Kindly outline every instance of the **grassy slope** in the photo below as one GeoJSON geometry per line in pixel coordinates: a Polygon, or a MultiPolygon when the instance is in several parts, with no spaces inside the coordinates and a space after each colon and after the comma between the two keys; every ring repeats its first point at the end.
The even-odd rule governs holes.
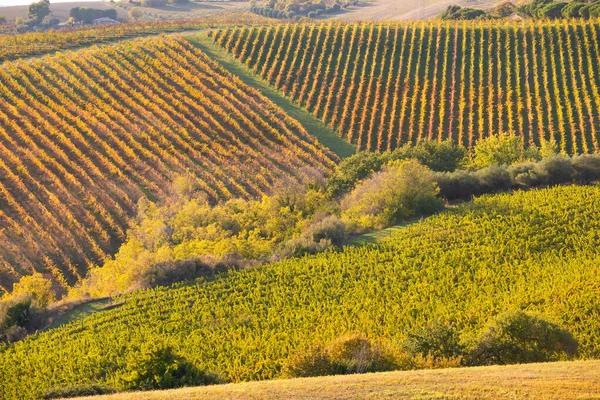
{"type": "Polygon", "coordinates": [[[329,128],[307,111],[298,106],[296,103],[259,76],[255,74],[244,64],[240,62],[220,47],[212,42],[208,37],[205,31],[201,33],[185,36],[188,40],[219,63],[226,69],[238,77],[246,84],[258,90],[277,105],[283,109],[290,116],[300,122],[307,131],[318,139],[319,142],[330,149],[340,157],[346,157],[355,153],[355,146],[348,143],[340,137],[334,134],[330,128],[329,128]]]}
{"type": "Polygon", "coordinates": [[[252,399],[387,399],[403,399],[407,398],[430,399],[493,399],[502,398],[563,399],[600,398],[600,361],[579,361],[551,363],[436,370],[428,370],[324,377],[256,382],[181,389],[177,390],[119,394],[111,396],[99,396],[96,400],[104,399],[108,400],[207,399],[231,399],[235,398],[252,399]]]}

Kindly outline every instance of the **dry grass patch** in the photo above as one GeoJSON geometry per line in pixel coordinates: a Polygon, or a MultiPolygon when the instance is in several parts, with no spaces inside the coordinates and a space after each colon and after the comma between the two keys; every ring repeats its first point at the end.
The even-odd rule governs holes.
{"type": "Polygon", "coordinates": [[[408,371],[295,379],[244,383],[180,389],[168,391],[140,392],[97,397],[94,399],[121,400],[146,400],[169,399],[177,400],[222,399],[401,399],[494,399],[502,398],[517,399],[600,399],[600,361],[576,361],[551,363],[435,370],[408,371]]]}

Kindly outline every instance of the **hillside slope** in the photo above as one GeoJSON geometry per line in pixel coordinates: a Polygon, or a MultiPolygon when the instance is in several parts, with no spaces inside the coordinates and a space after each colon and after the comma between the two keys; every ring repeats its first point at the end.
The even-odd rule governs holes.
{"type": "Polygon", "coordinates": [[[7,289],[21,276],[35,271],[51,272],[62,285],[72,283],[85,273],[89,264],[99,262],[116,249],[141,197],[159,199],[168,194],[170,184],[177,175],[190,176],[212,201],[237,197],[248,198],[261,196],[283,179],[305,181],[329,172],[337,158],[317,143],[298,122],[285,114],[280,108],[227,72],[188,42],[178,37],[162,37],[79,51],[36,60],[6,63],[0,68],[0,226],[0,288],[7,289]]]}
{"type": "Polygon", "coordinates": [[[522,136],[525,142],[539,145],[542,139],[555,138],[564,152],[571,154],[599,151],[600,113],[600,69],[596,61],[600,56],[600,21],[563,22],[466,22],[362,23],[347,24],[335,23],[283,25],[258,27],[231,27],[213,32],[213,39],[267,80],[335,129],[339,135],[356,144],[359,149],[378,150],[393,149],[402,144],[421,140],[451,138],[471,148],[480,138],[505,132],[522,136]]]}
{"type": "Polygon", "coordinates": [[[302,399],[322,400],[329,399],[343,400],[350,399],[495,399],[503,398],[522,399],[588,399],[600,397],[600,361],[575,361],[550,363],[434,370],[429,370],[308,378],[303,378],[201,387],[164,391],[140,392],[94,397],[94,400],[152,400],[167,399],[171,400],[238,399],[279,399],[283,400],[302,399]]]}
{"type": "Polygon", "coordinates": [[[427,0],[409,1],[387,0],[368,0],[359,2],[358,6],[351,7],[349,11],[334,15],[332,18],[347,20],[417,20],[433,18],[437,16],[447,7],[451,5],[458,5],[462,7],[466,7],[488,9],[501,2],[497,0],[427,0]]]}
{"type": "Polygon", "coordinates": [[[375,342],[395,349],[410,332],[437,321],[450,321],[464,339],[473,336],[499,314],[511,309],[523,309],[557,323],[570,331],[579,342],[578,357],[591,358],[600,357],[600,301],[597,295],[600,287],[600,187],[570,186],[482,197],[471,203],[411,225],[379,244],[287,260],[264,266],[230,273],[190,285],[139,291],[122,297],[123,305],[29,338],[0,350],[0,391],[6,399],[36,397],[49,387],[97,381],[122,389],[142,356],[153,349],[168,346],[200,370],[214,372],[231,381],[272,379],[280,376],[282,366],[292,352],[320,343],[326,343],[351,332],[365,334],[375,342]]]}

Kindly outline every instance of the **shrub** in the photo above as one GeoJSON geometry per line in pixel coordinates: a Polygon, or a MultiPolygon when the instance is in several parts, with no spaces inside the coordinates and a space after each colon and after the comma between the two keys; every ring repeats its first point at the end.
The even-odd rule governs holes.
{"type": "Polygon", "coordinates": [[[91,23],[95,19],[104,17],[109,18],[116,20],[117,18],[117,9],[111,9],[105,10],[83,7],[75,7],[70,10],[69,15],[74,21],[81,21],[85,23],[91,23]]]}
{"type": "Polygon", "coordinates": [[[512,165],[508,167],[508,171],[515,185],[520,188],[525,189],[533,187],[540,185],[543,181],[542,179],[535,170],[536,168],[536,164],[531,162],[521,163],[512,165]]]}
{"type": "Polygon", "coordinates": [[[10,343],[23,339],[27,333],[27,329],[34,316],[34,311],[31,306],[31,298],[22,296],[18,298],[13,297],[0,301],[0,342],[4,341],[10,343]]]}
{"type": "Polygon", "coordinates": [[[330,359],[323,347],[319,346],[317,346],[304,350],[298,351],[290,355],[286,361],[282,369],[282,376],[287,378],[308,377],[323,376],[332,374],[332,367],[330,359]]]}
{"type": "Polygon", "coordinates": [[[329,215],[308,225],[302,232],[300,237],[291,239],[285,242],[277,253],[281,257],[297,257],[306,254],[314,254],[325,251],[333,246],[341,246],[346,238],[346,226],[336,215],[329,215]]]}
{"type": "Polygon", "coordinates": [[[415,159],[432,170],[440,172],[449,172],[454,171],[465,163],[467,155],[467,151],[465,147],[456,144],[450,139],[441,142],[428,140],[419,142],[415,145],[407,144],[396,150],[390,156],[391,160],[404,159],[415,159]]]}
{"type": "Polygon", "coordinates": [[[7,329],[13,326],[18,326],[25,327],[29,322],[31,318],[31,299],[27,297],[23,298],[15,298],[8,300],[3,300],[0,304],[0,329],[7,329]]]}
{"type": "Polygon", "coordinates": [[[350,230],[360,230],[384,228],[416,215],[426,214],[440,210],[443,206],[443,202],[436,197],[439,191],[434,175],[428,168],[423,166],[416,161],[394,161],[390,163],[381,171],[361,183],[349,194],[342,201],[342,219],[349,224],[350,230]]]}
{"type": "Polygon", "coordinates": [[[574,177],[577,182],[586,184],[595,181],[600,180],[600,155],[595,154],[593,155],[583,155],[577,156],[572,158],[571,162],[571,166],[573,170],[574,177]]]}
{"type": "Polygon", "coordinates": [[[496,165],[492,165],[475,172],[475,176],[479,181],[482,193],[491,193],[510,189],[512,185],[511,177],[506,168],[496,165]]]}
{"type": "Polygon", "coordinates": [[[374,354],[371,344],[366,338],[360,335],[349,335],[337,339],[328,346],[327,351],[332,364],[332,368],[335,373],[345,374],[360,373],[364,373],[368,371],[373,362],[374,354]]]}
{"type": "Polygon", "coordinates": [[[13,285],[13,289],[11,295],[15,297],[29,297],[31,300],[31,305],[36,308],[43,309],[56,300],[56,296],[52,287],[53,285],[51,280],[46,278],[40,273],[34,273],[33,275],[23,276],[18,282],[13,285]]]}
{"type": "Polygon", "coordinates": [[[564,156],[556,155],[557,156],[548,157],[539,162],[535,166],[535,172],[545,184],[554,185],[569,182],[572,180],[573,171],[572,169],[570,160],[564,156]]]}
{"type": "Polygon", "coordinates": [[[552,323],[520,311],[503,313],[485,329],[478,339],[476,344],[469,357],[469,364],[477,365],[509,364],[551,361],[573,356],[577,350],[577,342],[569,332],[552,323]]]}
{"type": "Polygon", "coordinates": [[[140,352],[134,352],[129,355],[129,359],[127,365],[128,374],[122,377],[124,388],[131,390],[142,390],[169,389],[187,386],[194,386],[214,384],[219,383],[222,381],[218,376],[211,374],[207,374],[201,371],[181,357],[175,354],[171,347],[163,347],[153,348],[150,343],[147,348],[140,349],[140,352]]]}
{"type": "Polygon", "coordinates": [[[517,162],[529,160],[538,160],[540,157],[539,150],[535,147],[531,147],[525,150],[525,146],[521,137],[511,135],[504,134],[497,136],[493,135],[479,141],[474,148],[471,163],[475,168],[482,168],[493,165],[510,165],[517,162]]]}
{"type": "Polygon", "coordinates": [[[435,322],[408,335],[406,347],[409,353],[413,356],[419,356],[426,360],[429,356],[433,361],[452,360],[461,359],[464,353],[464,346],[460,343],[460,339],[458,333],[452,325],[445,323],[435,322]]]}
{"type": "Polygon", "coordinates": [[[315,242],[318,242],[324,239],[330,240],[333,245],[341,246],[346,238],[346,226],[336,215],[329,215],[309,225],[303,232],[302,235],[311,239],[315,242]]]}
{"type": "Polygon", "coordinates": [[[339,374],[349,374],[382,371],[397,369],[398,365],[391,356],[385,354],[379,347],[373,346],[369,340],[361,335],[351,334],[336,339],[327,346],[318,345],[291,354],[282,369],[282,376],[290,378],[301,377],[309,377],[339,374]]]}
{"type": "Polygon", "coordinates": [[[89,384],[87,385],[82,385],[54,388],[47,390],[41,398],[45,400],[65,398],[75,397],[90,396],[116,393],[116,389],[106,386],[94,384],[89,384]]]}
{"type": "Polygon", "coordinates": [[[440,189],[440,196],[449,200],[462,199],[468,199],[475,195],[481,194],[481,187],[479,179],[472,172],[464,170],[459,170],[449,173],[438,173],[435,175],[435,179],[440,189]]]}
{"type": "Polygon", "coordinates": [[[370,176],[375,172],[380,171],[386,160],[382,155],[374,153],[361,152],[343,160],[339,165],[326,183],[326,191],[332,197],[337,197],[351,191],[356,185],[360,181],[370,176]]]}

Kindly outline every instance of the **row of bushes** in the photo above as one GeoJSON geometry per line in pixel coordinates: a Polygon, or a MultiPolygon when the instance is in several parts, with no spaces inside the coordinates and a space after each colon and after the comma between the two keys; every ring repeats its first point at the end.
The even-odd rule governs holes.
{"type": "Polygon", "coordinates": [[[251,12],[271,18],[284,19],[292,19],[298,17],[316,18],[321,15],[326,14],[339,12],[343,8],[347,7],[351,4],[347,3],[342,4],[337,1],[333,2],[333,4],[329,4],[324,1],[320,1],[314,2],[310,1],[298,2],[284,2],[276,0],[271,0],[262,5],[253,5],[250,10],[251,12]]]}
{"type": "Polygon", "coordinates": [[[591,155],[581,155],[570,158],[560,155],[548,157],[538,162],[526,162],[510,165],[494,165],[478,170],[459,170],[454,172],[436,173],[434,179],[438,183],[440,190],[440,196],[448,200],[461,199],[467,199],[485,193],[491,193],[513,189],[527,189],[542,186],[573,183],[580,184],[587,184],[600,180],[600,155],[595,154],[591,155]]]}
{"type": "Polygon", "coordinates": [[[93,19],[104,18],[109,18],[115,20],[117,19],[117,10],[113,8],[105,10],[83,7],[75,7],[70,10],[69,15],[75,22],[92,23],[93,19]]]}
{"type": "Polygon", "coordinates": [[[465,8],[455,5],[448,6],[438,17],[439,19],[446,20],[478,20],[501,19],[506,18],[512,15],[516,12],[516,6],[511,2],[507,1],[494,7],[486,12],[486,11],[479,9],[465,8]]]}
{"type": "Polygon", "coordinates": [[[530,2],[519,6],[515,9],[519,15],[529,18],[548,19],[576,18],[587,19],[600,17],[600,2],[595,0],[590,1],[578,0],[574,0],[570,2],[566,2],[551,0],[534,0],[530,2]]]}
{"type": "Polygon", "coordinates": [[[283,377],[304,377],[384,371],[464,366],[497,365],[564,360],[574,356],[578,346],[576,339],[567,331],[553,323],[519,310],[501,314],[495,319],[474,339],[461,338],[460,333],[449,323],[436,323],[408,334],[401,342],[396,344],[374,344],[362,335],[350,335],[339,338],[327,345],[317,344],[308,349],[301,349],[291,354],[282,370],[283,377]]]}

